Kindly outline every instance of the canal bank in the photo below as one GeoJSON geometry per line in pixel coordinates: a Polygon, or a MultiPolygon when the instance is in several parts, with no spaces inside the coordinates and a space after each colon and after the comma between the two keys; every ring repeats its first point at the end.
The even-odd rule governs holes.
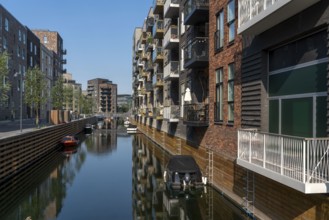
{"type": "Polygon", "coordinates": [[[0,151],[1,155],[0,160],[0,184],[1,184],[11,177],[23,170],[47,154],[55,150],[58,146],[58,144],[62,137],[69,134],[76,134],[82,131],[87,123],[96,123],[96,118],[89,118],[77,120],[67,123],[57,125],[47,126],[39,129],[35,128],[24,129],[24,132],[13,131],[1,136],[0,141],[0,151]]]}
{"type": "MultiPolygon", "coordinates": [[[[203,172],[209,178],[209,184],[226,196],[236,204],[244,209],[249,213],[260,219],[328,219],[329,213],[329,202],[326,194],[304,194],[294,189],[279,183],[259,174],[255,173],[240,166],[236,162],[236,158],[232,155],[236,154],[236,150],[228,151],[217,147],[213,141],[218,140],[225,140],[232,138],[232,143],[237,142],[237,133],[227,131],[219,132],[212,132],[215,127],[210,126],[203,140],[200,145],[196,145],[182,138],[167,133],[165,123],[160,127],[153,126],[148,120],[135,120],[139,130],[153,141],[172,154],[186,154],[193,155],[203,172]]],[[[229,147],[233,149],[234,145],[229,147]]]]}

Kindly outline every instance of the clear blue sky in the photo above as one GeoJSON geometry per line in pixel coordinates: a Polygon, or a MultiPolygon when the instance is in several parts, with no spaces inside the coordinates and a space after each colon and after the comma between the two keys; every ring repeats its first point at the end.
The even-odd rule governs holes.
{"type": "Polygon", "coordinates": [[[21,23],[27,26],[31,29],[48,29],[52,31],[58,31],[63,39],[64,45],[64,49],[67,49],[67,64],[63,66],[72,74],[77,83],[81,83],[83,88],[86,89],[87,80],[95,78],[106,78],[118,85],[118,94],[131,94],[132,80],[132,38],[135,27],[141,27],[147,15],[150,8],[153,4],[153,0],[20,0],[0,0],[0,3],[21,23]]]}

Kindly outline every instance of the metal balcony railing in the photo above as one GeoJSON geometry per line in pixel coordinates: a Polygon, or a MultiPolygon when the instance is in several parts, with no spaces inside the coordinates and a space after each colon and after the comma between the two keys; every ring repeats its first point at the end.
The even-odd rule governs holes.
{"type": "Polygon", "coordinates": [[[256,130],[238,130],[238,154],[237,163],[246,168],[304,193],[329,193],[329,138],[304,138],[259,132],[256,130]]]}
{"type": "Polygon", "coordinates": [[[183,116],[184,123],[197,126],[207,126],[209,122],[209,111],[208,104],[196,103],[198,104],[184,104],[184,118],[183,116]]]}
{"type": "Polygon", "coordinates": [[[152,57],[152,61],[154,62],[158,62],[162,60],[163,60],[163,48],[161,46],[157,46],[153,52],[152,57]]]}
{"type": "Polygon", "coordinates": [[[199,22],[203,22],[209,19],[204,15],[208,15],[209,11],[209,0],[187,0],[184,6],[184,14],[185,16],[184,21],[185,25],[192,25],[199,22]]]}
{"type": "Polygon", "coordinates": [[[208,65],[209,57],[209,53],[208,47],[209,49],[208,42],[208,38],[206,37],[195,37],[192,42],[185,47],[184,53],[185,57],[184,61],[185,63],[184,67],[186,68],[193,67],[199,67],[208,65]]]}

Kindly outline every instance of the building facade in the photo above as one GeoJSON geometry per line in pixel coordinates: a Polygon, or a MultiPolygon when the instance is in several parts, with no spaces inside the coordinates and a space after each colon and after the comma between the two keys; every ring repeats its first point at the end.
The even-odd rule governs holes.
{"type": "Polygon", "coordinates": [[[0,29],[1,45],[0,49],[2,53],[5,51],[9,54],[8,64],[9,72],[7,81],[11,84],[11,88],[8,94],[8,100],[1,103],[0,108],[1,109],[0,120],[10,120],[8,119],[16,120],[20,118],[20,110],[22,107],[22,118],[28,118],[28,111],[27,107],[24,103],[24,85],[22,79],[23,79],[27,69],[27,31],[26,27],[19,22],[16,18],[1,5],[0,6],[0,22],[1,24],[0,29]]]}
{"type": "Polygon", "coordinates": [[[64,58],[64,54],[65,56],[67,52],[65,48],[64,50],[63,44],[63,40],[59,33],[55,31],[45,30],[32,30],[35,35],[40,39],[41,44],[42,44],[48,49],[53,52],[53,72],[52,70],[53,75],[53,79],[56,81],[62,74],[66,72],[66,69],[64,69],[64,65],[68,62],[64,58]]]}
{"type": "Polygon", "coordinates": [[[117,85],[112,83],[112,81],[107,80],[109,79],[105,79],[95,78],[97,79],[88,80],[87,90],[88,96],[92,98],[93,104],[93,113],[99,113],[108,115],[109,114],[115,114],[117,111],[117,85]]]}
{"type": "Polygon", "coordinates": [[[76,82],[72,77],[72,74],[68,73],[64,73],[63,76],[64,95],[64,99],[66,99],[63,103],[63,109],[66,110],[71,111],[69,112],[74,113],[77,115],[79,115],[82,107],[80,101],[82,93],[82,91],[81,84],[77,83],[76,82]]]}
{"type": "Polygon", "coordinates": [[[143,131],[157,142],[158,132],[163,141],[172,137],[181,139],[167,147],[187,145],[205,168],[205,172],[211,180],[211,184],[228,196],[249,213],[263,219],[296,219],[300,218],[321,219],[328,215],[327,189],[329,171],[326,165],[328,140],[328,93],[328,17],[329,7],[327,2],[315,0],[302,2],[294,0],[265,1],[259,2],[240,0],[203,1],[199,0],[156,0],[152,8],[139,31],[134,33],[133,50],[133,78],[135,119],[143,131]],[[149,58],[143,55],[149,46],[144,36],[148,36],[147,18],[154,18],[152,55],[153,69],[144,67],[149,58]],[[155,106],[160,99],[163,104],[163,117],[158,117],[155,106]],[[163,40],[157,23],[164,18],[163,40]],[[156,79],[162,79],[163,83],[160,91],[155,83],[156,79]],[[153,75],[153,87],[147,83],[149,75],[153,75]],[[162,42],[162,50],[155,45],[160,38],[162,42]],[[163,64],[158,57],[161,50],[163,54],[163,64]],[[214,170],[210,167],[212,163],[216,164],[214,170]],[[153,108],[148,108],[149,102],[153,104],[153,108]],[[209,156],[202,157],[205,151],[209,156]]]}

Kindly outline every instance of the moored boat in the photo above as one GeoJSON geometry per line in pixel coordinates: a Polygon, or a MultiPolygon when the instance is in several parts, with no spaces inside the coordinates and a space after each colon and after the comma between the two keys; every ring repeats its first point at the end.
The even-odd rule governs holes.
{"type": "Polygon", "coordinates": [[[168,189],[179,190],[184,190],[188,188],[191,189],[197,189],[202,188],[206,183],[206,179],[202,176],[201,171],[198,165],[193,157],[189,155],[175,155],[170,158],[168,163],[164,172],[164,181],[166,184],[168,189]]]}
{"type": "Polygon", "coordinates": [[[91,124],[86,124],[84,130],[85,133],[88,134],[92,133],[93,128],[91,124]]]}
{"type": "Polygon", "coordinates": [[[73,136],[69,135],[68,135],[64,137],[63,137],[60,142],[60,144],[64,147],[68,147],[77,146],[79,144],[79,140],[73,136]]]}
{"type": "Polygon", "coordinates": [[[127,127],[127,133],[136,133],[137,131],[137,125],[128,124],[130,125],[127,127]]]}

